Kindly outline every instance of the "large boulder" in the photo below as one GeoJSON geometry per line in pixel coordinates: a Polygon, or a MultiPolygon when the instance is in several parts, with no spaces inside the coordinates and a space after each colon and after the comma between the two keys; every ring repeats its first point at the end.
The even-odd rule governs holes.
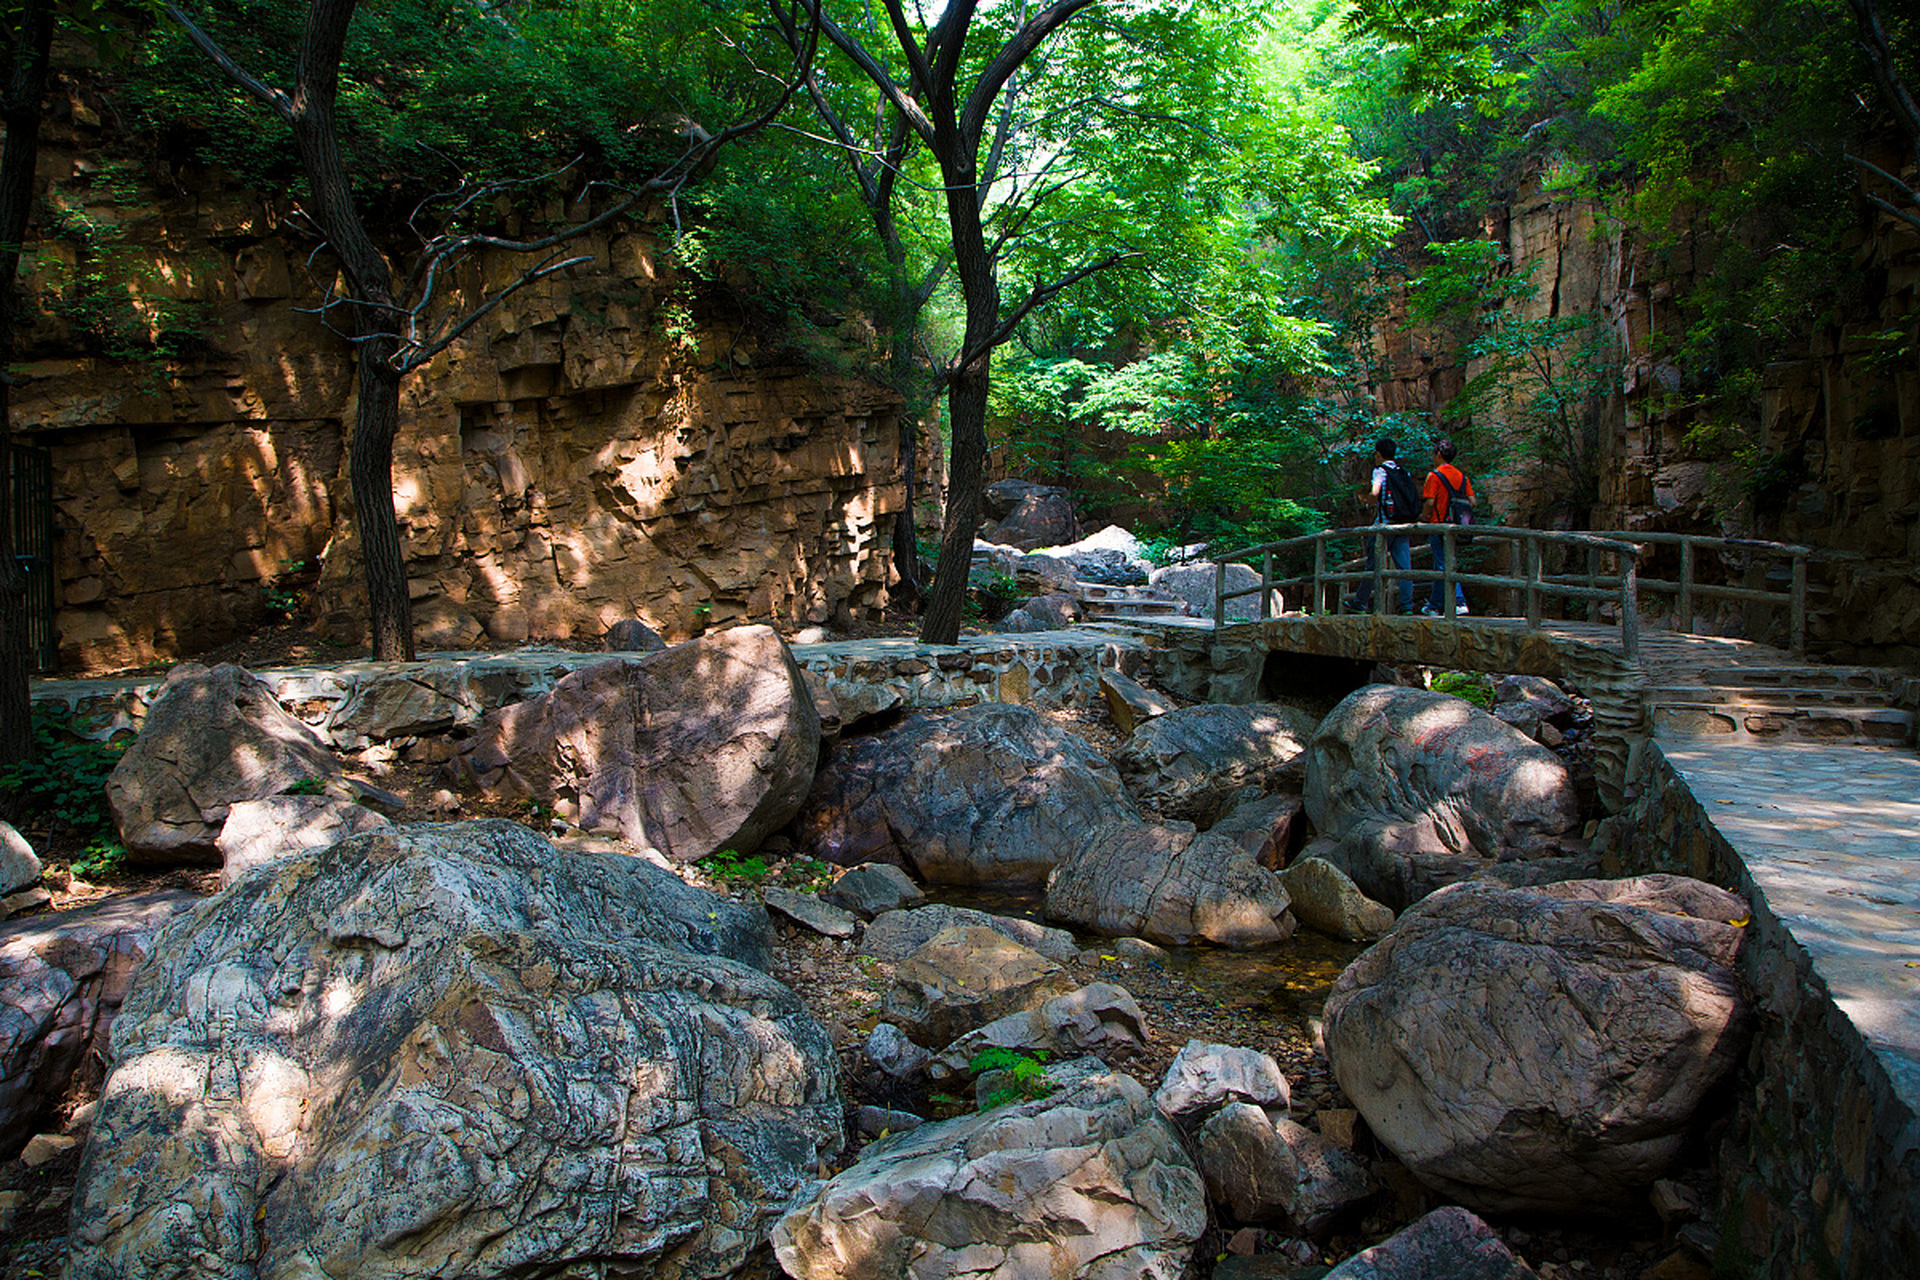
{"type": "Polygon", "coordinates": [[[1010,1014],[1026,1011],[1074,989],[1072,978],[1058,964],[990,929],[958,925],[944,929],[901,961],[882,1000],[881,1015],[923,1047],[938,1051],[972,1030],[1010,1014]]]}
{"type": "Polygon", "coordinates": [[[1245,1223],[1284,1221],[1293,1235],[1324,1239],[1336,1221],[1373,1195],[1378,1187],[1358,1158],[1288,1118],[1251,1103],[1233,1101],[1214,1113],[1200,1128],[1194,1140],[1199,1165],[1214,1203],[1224,1208],[1232,1219],[1245,1223]]]}
{"type": "Polygon", "coordinates": [[[781,1220],[772,1237],[780,1267],[795,1280],[992,1280],[1179,1280],[1207,1223],[1204,1187],[1172,1124],[1154,1110],[1140,1084],[1091,1060],[1050,1066],[1045,1074],[1056,1089],[1046,1096],[896,1134],[867,1148],[858,1163],[832,1178],[812,1201],[781,1220]]]}
{"type": "Polygon", "coordinates": [[[282,794],[299,785],[338,780],[342,770],[331,750],[314,731],[281,708],[271,688],[239,665],[182,663],[172,670],[147,710],[139,735],[111,771],[106,786],[108,803],[123,844],[134,861],[219,861],[217,839],[233,804],[282,794]]]}
{"type": "Polygon", "coordinates": [[[794,828],[797,839],[819,856],[842,866],[880,860],[900,865],[924,882],[955,884],[1039,884],[1088,829],[1139,816],[1111,764],[1080,739],[1028,707],[986,702],[954,713],[914,715],[887,733],[845,742],[821,771],[794,828]]]}
{"type": "Polygon", "coordinates": [[[618,1271],[688,1279],[730,1276],[841,1141],[842,1112],[830,1039],[793,993],[765,973],[769,929],[764,912],[705,894],[641,859],[557,850],[515,823],[387,828],[258,868],[174,924],[141,973],[113,1028],[114,1059],[75,1188],[70,1274],[76,1280],[130,1276],[497,1277],[618,1271]]]}
{"type": "Polygon", "coordinates": [[[683,864],[727,848],[747,852],[793,817],[805,798],[820,756],[821,724],[813,698],[785,642],[771,627],[747,625],[637,658],[611,659],[566,675],[545,695],[491,712],[462,747],[454,765],[460,778],[491,797],[531,797],[548,803],[586,829],[617,829],[625,839],[683,864]]]}
{"type": "MultiPolygon", "coordinates": [[[[1184,601],[1191,616],[1211,619],[1214,615],[1218,593],[1219,565],[1210,562],[1159,567],[1148,574],[1148,584],[1184,601]]],[[[1249,620],[1262,618],[1260,594],[1261,575],[1249,565],[1231,562],[1226,567],[1226,591],[1229,596],[1223,615],[1229,620],[1249,620]],[[1244,591],[1253,591],[1252,595],[1234,595],[1244,591]]],[[[1276,617],[1284,611],[1284,602],[1278,591],[1269,592],[1268,616],[1276,617]]]]}
{"type": "Polygon", "coordinates": [[[1212,825],[1250,784],[1268,792],[1300,780],[1308,741],[1316,730],[1310,714],[1271,704],[1204,704],[1169,711],[1141,723],[1113,758],[1115,766],[1134,799],[1170,818],[1194,822],[1203,829],[1212,825]]]}
{"type": "Polygon", "coordinates": [[[9,1157],[36,1129],[36,1122],[76,1084],[82,1071],[107,1059],[108,1033],[136,971],[164,926],[201,899],[177,890],[107,898],[99,904],[0,924],[0,1158],[9,1157]]]}
{"type": "Polygon", "coordinates": [[[1295,931],[1287,894],[1277,877],[1228,836],[1197,835],[1190,824],[1122,822],[1091,830],[1047,880],[1046,917],[1112,936],[1134,936],[1170,946],[1204,941],[1233,949],[1281,942],[1295,931]]]}
{"type": "Polygon", "coordinates": [[[1074,542],[1080,535],[1080,526],[1070,499],[1064,490],[1036,488],[1025,493],[1011,509],[988,530],[982,530],[982,536],[999,545],[1016,547],[1023,551],[1074,542]]]}
{"type": "Polygon", "coordinates": [[[1498,862],[1555,857],[1564,851],[1559,837],[1577,825],[1579,813],[1573,781],[1564,763],[1544,747],[1462,699],[1417,688],[1373,684],[1348,696],[1319,724],[1306,752],[1304,801],[1308,815],[1321,837],[1311,851],[1339,865],[1368,896],[1397,910],[1446,884],[1458,882],[1498,862]]]}
{"type": "Polygon", "coordinates": [[[1475,882],[1442,889],[1407,912],[1387,938],[1360,956],[1336,981],[1325,1006],[1325,1041],[1335,1078],[1377,1136],[1418,1178],[1450,1198],[1484,1212],[1591,1212],[1635,1204],[1681,1153],[1702,1101],[1736,1064],[1749,1018],[1735,966],[1748,908],[1732,894],[1684,877],[1652,876],[1623,881],[1572,881],[1526,890],[1475,882]]]}

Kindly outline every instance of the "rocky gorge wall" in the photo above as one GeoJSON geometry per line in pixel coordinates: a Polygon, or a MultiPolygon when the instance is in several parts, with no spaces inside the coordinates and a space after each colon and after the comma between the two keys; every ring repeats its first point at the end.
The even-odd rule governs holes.
{"type": "MultiPolygon", "coordinates": [[[[1503,520],[1531,525],[1763,538],[1813,546],[1829,554],[1814,562],[1810,641],[1816,653],[1837,661],[1920,666],[1920,234],[1891,218],[1863,216],[1852,249],[1865,286],[1801,345],[1778,351],[1761,372],[1755,415],[1731,433],[1703,432],[1699,404],[1684,392],[1691,378],[1664,340],[1687,324],[1681,306],[1696,264],[1681,253],[1663,276],[1632,230],[1591,202],[1559,199],[1535,176],[1517,200],[1486,215],[1483,232],[1504,250],[1505,268],[1537,287],[1508,306],[1525,322],[1594,315],[1594,334],[1611,340],[1618,383],[1608,378],[1592,455],[1598,499],[1584,521],[1567,508],[1553,478],[1519,458],[1462,460],[1503,520]]],[[[1450,403],[1486,365],[1462,361],[1458,342],[1414,325],[1398,307],[1377,326],[1374,346],[1383,377],[1366,391],[1382,411],[1413,412],[1443,422],[1450,403]]],[[[1766,640],[1770,622],[1731,605],[1695,620],[1694,629],[1766,640]]],[[[1718,567],[1719,577],[1736,584],[1763,569],[1731,556],[1718,567]]],[[[1642,574],[1671,579],[1675,568],[1657,553],[1642,574]]],[[[1699,242],[1690,251],[1710,255],[1713,245],[1699,242]]]]}
{"type": "MultiPolygon", "coordinates": [[[[865,616],[885,605],[892,522],[905,497],[898,473],[898,397],[856,377],[819,372],[767,347],[745,319],[715,319],[715,298],[680,291],[651,224],[639,221],[576,242],[590,261],[518,292],[405,383],[393,489],[422,645],[598,636],[613,621],[636,616],[673,640],[743,617],[797,624],[865,616]]],[[[13,419],[18,441],[50,451],[53,470],[54,573],[60,669],[68,674],[118,669],[205,651],[297,605],[342,641],[358,638],[365,608],[345,471],[354,386],[348,346],[314,315],[331,268],[286,227],[281,206],[211,174],[118,157],[81,89],[69,83],[43,129],[38,243],[30,243],[13,419]]],[[[497,254],[470,267],[457,284],[469,299],[491,294],[527,265],[497,254]]],[[[554,220],[578,213],[555,202],[538,214],[554,220]]]]}

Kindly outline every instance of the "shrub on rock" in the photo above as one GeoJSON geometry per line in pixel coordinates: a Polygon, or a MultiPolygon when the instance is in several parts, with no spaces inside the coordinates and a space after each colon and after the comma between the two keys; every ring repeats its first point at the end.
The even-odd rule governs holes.
{"type": "Polygon", "coordinates": [[[1475,882],[1440,890],[1404,914],[1388,937],[1363,954],[1337,979],[1326,1003],[1325,1040],[1334,1076],[1377,1136],[1418,1178],[1443,1194],[1482,1212],[1594,1212],[1634,1204],[1680,1155],[1703,1100],[1737,1063],[1750,1019],[1735,967],[1748,908],[1732,894],[1688,878],[1657,875],[1622,881],[1573,881],[1522,890],[1475,882]]]}
{"type": "Polygon", "coordinates": [[[730,1275],[842,1139],[832,1042],[794,994],[765,973],[769,928],[763,912],[705,894],[637,858],[558,851],[523,827],[492,822],[384,829],[257,868],[179,921],[142,972],[114,1027],[115,1058],[76,1184],[70,1274],[78,1280],[162,1273],[163,1264],[202,1275],[510,1276],[615,1270],[697,1280],[730,1275]]]}

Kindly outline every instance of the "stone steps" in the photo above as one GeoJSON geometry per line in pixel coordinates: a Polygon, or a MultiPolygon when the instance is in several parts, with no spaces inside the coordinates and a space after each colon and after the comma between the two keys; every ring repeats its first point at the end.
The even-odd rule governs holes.
{"type": "Polygon", "coordinates": [[[1106,620],[1147,620],[1185,617],[1185,601],[1144,585],[1119,586],[1076,581],[1072,593],[1086,618],[1106,620]]]}
{"type": "Polygon", "coordinates": [[[1709,738],[1730,742],[1796,741],[1901,747],[1914,743],[1914,714],[1888,705],[1795,704],[1790,702],[1726,698],[1712,701],[1700,699],[1685,701],[1662,698],[1647,703],[1653,733],[1664,738],[1709,738]]]}
{"type": "Polygon", "coordinates": [[[1727,666],[1702,668],[1699,673],[1700,680],[1706,685],[1779,688],[1885,690],[1889,687],[1889,673],[1877,668],[1854,666],[1801,665],[1797,666],[1727,666]]]}
{"type": "Polygon", "coordinates": [[[1658,703],[1698,703],[1782,706],[1880,707],[1891,705],[1885,690],[1835,686],[1815,687],[1674,684],[1650,686],[1647,692],[1648,698],[1658,703]]]}

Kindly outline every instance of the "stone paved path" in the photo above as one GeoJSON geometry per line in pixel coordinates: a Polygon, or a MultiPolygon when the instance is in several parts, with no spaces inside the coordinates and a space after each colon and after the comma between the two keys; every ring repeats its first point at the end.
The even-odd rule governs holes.
{"type": "Polygon", "coordinates": [[[1772,911],[1805,950],[1835,1003],[1880,1055],[1903,1099],[1920,1111],[1920,756],[1909,749],[1784,743],[1745,746],[1696,741],[1662,741],[1661,749],[1743,861],[1772,911]]]}

